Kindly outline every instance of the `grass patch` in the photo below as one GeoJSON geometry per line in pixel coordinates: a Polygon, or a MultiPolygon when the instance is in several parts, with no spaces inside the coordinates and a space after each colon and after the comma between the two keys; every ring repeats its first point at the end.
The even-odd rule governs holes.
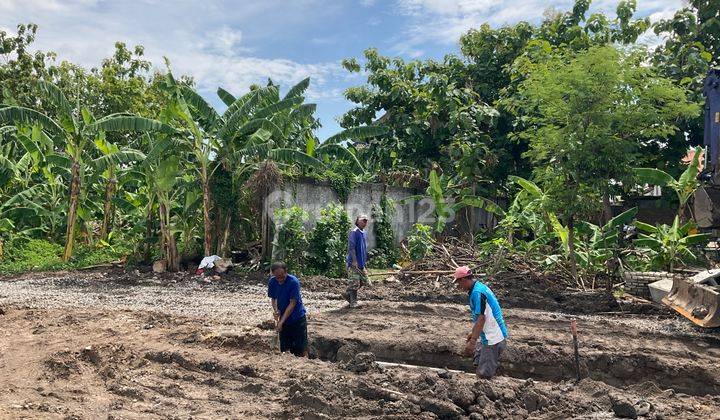
{"type": "Polygon", "coordinates": [[[26,272],[34,272],[70,269],[79,269],[120,260],[132,251],[122,247],[92,247],[80,246],[71,260],[67,262],[62,261],[63,246],[39,239],[32,239],[25,241],[12,243],[6,248],[4,260],[0,262],[0,274],[12,274],[26,272]]]}

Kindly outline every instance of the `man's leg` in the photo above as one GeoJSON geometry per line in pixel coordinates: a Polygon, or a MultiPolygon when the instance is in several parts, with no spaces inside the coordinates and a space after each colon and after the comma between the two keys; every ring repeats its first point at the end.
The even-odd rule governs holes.
{"type": "Polygon", "coordinates": [[[352,267],[348,267],[348,287],[346,292],[348,295],[348,301],[351,306],[355,304],[357,300],[357,291],[361,284],[361,273],[357,270],[352,267]]]}
{"type": "Polygon", "coordinates": [[[308,352],[307,325],[306,318],[304,317],[296,323],[294,327],[294,344],[293,355],[300,357],[308,357],[308,352]]]}
{"type": "Polygon", "coordinates": [[[494,376],[499,366],[499,360],[503,350],[506,348],[506,341],[504,340],[501,342],[490,346],[479,343],[476,349],[475,357],[476,371],[478,378],[490,379],[494,376]]]}
{"type": "Polygon", "coordinates": [[[292,339],[291,328],[285,324],[282,329],[279,333],[280,347],[280,351],[283,353],[291,350],[293,338],[292,339]]]}

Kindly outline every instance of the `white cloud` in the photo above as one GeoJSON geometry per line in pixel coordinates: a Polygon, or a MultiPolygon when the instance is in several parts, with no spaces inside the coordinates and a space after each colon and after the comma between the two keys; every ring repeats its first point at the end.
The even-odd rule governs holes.
{"type": "Polygon", "coordinates": [[[138,44],[144,45],[146,57],[161,68],[163,64],[163,55],[169,58],[174,73],[192,76],[200,92],[210,99],[215,99],[215,91],[219,85],[235,94],[245,93],[252,83],[264,84],[270,77],[284,89],[310,75],[312,82],[307,96],[312,100],[324,98],[330,93],[341,95],[338,91],[326,87],[345,73],[338,62],[303,63],[270,55],[266,50],[261,57],[244,44],[246,37],[241,25],[251,25],[257,17],[268,16],[283,6],[290,17],[298,15],[292,9],[307,6],[307,0],[286,7],[285,0],[267,0],[245,4],[239,9],[235,2],[220,0],[178,2],[171,9],[162,1],[148,0],[133,2],[101,2],[97,0],[0,0],[0,26],[14,27],[30,18],[40,26],[34,47],[57,52],[60,59],[66,59],[87,67],[98,66],[102,59],[113,53],[115,41],[121,41],[131,46],[138,44]]]}
{"type": "MultiPolygon", "coordinates": [[[[411,55],[421,46],[428,43],[455,44],[463,33],[487,23],[494,27],[524,21],[535,22],[541,19],[546,10],[553,8],[563,11],[571,9],[574,2],[570,0],[528,0],[511,2],[500,0],[396,0],[396,11],[410,20],[402,39],[396,42],[393,49],[398,53],[411,55]]],[[[683,5],[682,0],[639,0],[636,16],[649,16],[653,19],[670,16],[683,5]]],[[[601,11],[613,16],[619,0],[599,0],[592,4],[590,12],[601,11]]],[[[643,39],[651,40],[649,35],[643,39]]]]}
{"type": "Polygon", "coordinates": [[[370,7],[375,5],[376,1],[377,0],[360,0],[360,4],[365,7],[370,7]]]}
{"type": "Polygon", "coordinates": [[[232,55],[236,46],[242,41],[242,32],[238,30],[234,30],[225,25],[220,28],[207,33],[206,38],[210,38],[209,47],[216,52],[225,56],[232,55]]]}

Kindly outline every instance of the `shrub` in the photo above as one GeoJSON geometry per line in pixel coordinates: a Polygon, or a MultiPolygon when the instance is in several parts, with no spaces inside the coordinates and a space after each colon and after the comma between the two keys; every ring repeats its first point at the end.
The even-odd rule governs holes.
{"type": "Polygon", "coordinates": [[[343,206],[339,204],[331,204],[321,210],[319,219],[309,239],[309,252],[307,268],[311,273],[322,274],[331,277],[342,277],[345,273],[346,240],[350,224],[350,220],[343,206]]]}
{"type": "Polygon", "coordinates": [[[432,235],[432,227],[427,225],[417,223],[414,224],[408,237],[407,237],[409,256],[414,261],[421,259],[431,254],[433,250],[434,243],[432,235]]]}
{"type": "Polygon", "coordinates": [[[289,270],[300,270],[303,266],[308,243],[306,232],[304,227],[304,223],[308,218],[308,213],[297,205],[289,208],[282,208],[275,211],[276,238],[273,244],[272,258],[276,261],[281,260],[285,261],[289,270]]]}
{"type": "Polygon", "coordinates": [[[5,258],[0,267],[0,272],[5,273],[13,273],[25,271],[38,271],[58,269],[63,268],[64,264],[61,257],[63,253],[63,247],[45,240],[35,239],[31,239],[26,241],[14,241],[10,243],[5,251],[5,258]]]}
{"type": "Polygon", "coordinates": [[[65,269],[78,269],[117,261],[122,259],[132,252],[129,248],[119,245],[100,244],[94,247],[82,246],[78,247],[73,258],[67,262],[62,261],[63,246],[39,239],[21,240],[12,241],[6,249],[6,257],[0,264],[0,274],[6,274],[33,271],[47,271],[65,269]]]}

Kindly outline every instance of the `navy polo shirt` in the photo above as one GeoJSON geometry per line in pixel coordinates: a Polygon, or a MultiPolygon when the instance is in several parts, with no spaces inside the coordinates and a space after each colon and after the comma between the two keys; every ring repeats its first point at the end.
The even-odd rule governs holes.
{"type": "Polygon", "coordinates": [[[285,325],[292,325],[304,317],[306,313],[305,309],[303,305],[300,290],[300,282],[295,276],[288,274],[283,284],[280,284],[274,276],[270,278],[268,285],[268,297],[277,300],[277,305],[281,318],[292,299],[296,299],[296,304],[292,312],[285,322],[285,325]]]}

